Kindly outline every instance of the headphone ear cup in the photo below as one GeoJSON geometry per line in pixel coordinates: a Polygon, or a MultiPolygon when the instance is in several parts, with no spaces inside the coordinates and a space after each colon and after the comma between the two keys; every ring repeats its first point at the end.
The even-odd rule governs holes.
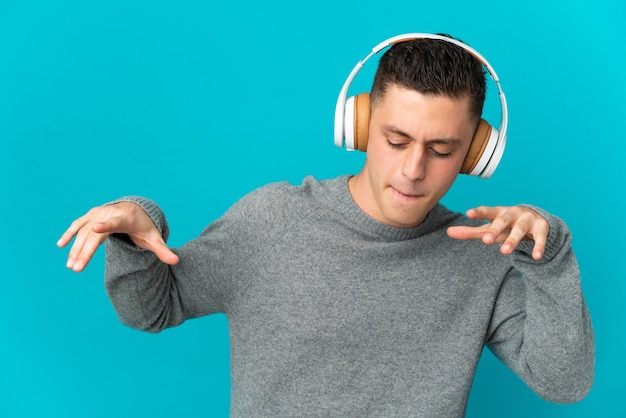
{"type": "Polygon", "coordinates": [[[469,149],[461,168],[460,173],[463,174],[470,174],[474,169],[483,155],[490,139],[493,127],[483,119],[481,119],[477,127],[469,149]]]}
{"type": "Polygon", "coordinates": [[[361,93],[355,97],[354,104],[354,148],[364,152],[367,150],[367,146],[369,133],[370,111],[370,97],[369,93],[361,93]]]}

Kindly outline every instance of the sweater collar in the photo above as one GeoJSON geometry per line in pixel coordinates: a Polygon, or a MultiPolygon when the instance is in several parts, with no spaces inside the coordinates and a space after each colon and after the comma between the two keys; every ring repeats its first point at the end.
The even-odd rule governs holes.
{"type": "Polygon", "coordinates": [[[331,181],[330,187],[336,200],[337,208],[340,212],[350,220],[353,225],[363,232],[375,239],[380,239],[386,241],[399,241],[413,239],[436,231],[446,227],[457,215],[451,212],[442,205],[438,204],[430,211],[424,221],[420,224],[414,227],[408,228],[401,228],[388,225],[376,220],[365,213],[357,204],[354,200],[348,188],[348,180],[353,176],[349,175],[344,175],[331,181]]]}

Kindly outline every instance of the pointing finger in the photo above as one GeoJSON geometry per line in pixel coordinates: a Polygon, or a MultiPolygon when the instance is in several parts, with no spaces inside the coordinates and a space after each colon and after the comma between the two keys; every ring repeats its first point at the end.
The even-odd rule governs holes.
{"type": "Polygon", "coordinates": [[[493,221],[497,217],[500,212],[500,208],[496,207],[482,206],[478,206],[480,207],[470,209],[466,212],[466,216],[471,219],[481,219],[489,221],[493,221]]]}
{"type": "Polygon", "coordinates": [[[66,231],[65,231],[57,242],[57,246],[61,247],[65,247],[72,239],[78,232],[87,222],[85,216],[81,216],[83,217],[78,218],[72,222],[66,231]]]}
{"type": "Polygon", "coordinates": [[[452,226],[447,229],[447,234],[452,238],[460,240],[464,240],[481,239],[485,233],[485,232],[489,227],[489,223],[484,225],[476,226],[477,227],[467,226],[452,226]]]}

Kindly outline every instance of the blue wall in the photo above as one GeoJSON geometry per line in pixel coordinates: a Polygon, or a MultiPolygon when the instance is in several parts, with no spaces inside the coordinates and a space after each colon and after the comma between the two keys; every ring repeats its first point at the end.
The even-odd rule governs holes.
{"type": "MultiPolygon", "coordinates": [[[[597,337],[597,378],[591,393],[581,404],[558,406],[539,399],[489,353],[484,354],[470,399],[468,417],[626,417],[625,356],[626,282],[622,276],[624,222],[619,218],[626,208],[619,190],[623,190],[626,39],[626,4],[621,0],[577,0],[508,2],[451,0],[446,2],[325,0],[307,2],[107,0],[0,0],[0,213],[2,221],[0,299],[0,417],[110,417],[227,416],[229,377],[226,320],[221,316],[197,319],[156,336],[125,329],[117,320],[102,287],[102,250],[80,276],[64,269],[66,253],[54,244],[71,220],[93,206],[126,194],[141,194],[155,199],[166,210],[172,230],[170,242],[174,247],[192,238],[243,194],[267,182],[284,179],[297,183],[308,173],[323,178],[359,170],[363,155],[345,152],[332,146],[332,121],[336,96],[351,67],[379,41],[402,32],[448,32],[465,40],[484,54],[497,70],[510,103],[509,148],[492,180],[461,178],[444,201],[459,211],[480,204],[534,203],[565,218],[572,230],[597,337]]],[[[496,98],[490,97],[485,117],[496,124],[500,115],[496,98]]],[[[375,63],[355,80],[355,90],[368,88],[375,63]]]]}

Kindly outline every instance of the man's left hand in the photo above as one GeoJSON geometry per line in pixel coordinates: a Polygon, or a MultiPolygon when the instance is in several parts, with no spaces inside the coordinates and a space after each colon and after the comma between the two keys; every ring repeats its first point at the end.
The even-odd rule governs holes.
{"type": "Polygon", "coordinates": [[[539,261],[544,254],[549,228],[547,220],[534,210],[521,206],[506,207],[502,206],[492,207],[483,206],[466,211],[466,215],[471,219],[481,219],[490,222],[477,227],[463,226],[455,226],[448,228],[447,232],[450,237],[461,240],[480,239],[485,244],[502,243],[500,250],[505,255],[511,254],[521,240],[531,240],[535,242],[532,253],[532,258],[539,261]]]}

